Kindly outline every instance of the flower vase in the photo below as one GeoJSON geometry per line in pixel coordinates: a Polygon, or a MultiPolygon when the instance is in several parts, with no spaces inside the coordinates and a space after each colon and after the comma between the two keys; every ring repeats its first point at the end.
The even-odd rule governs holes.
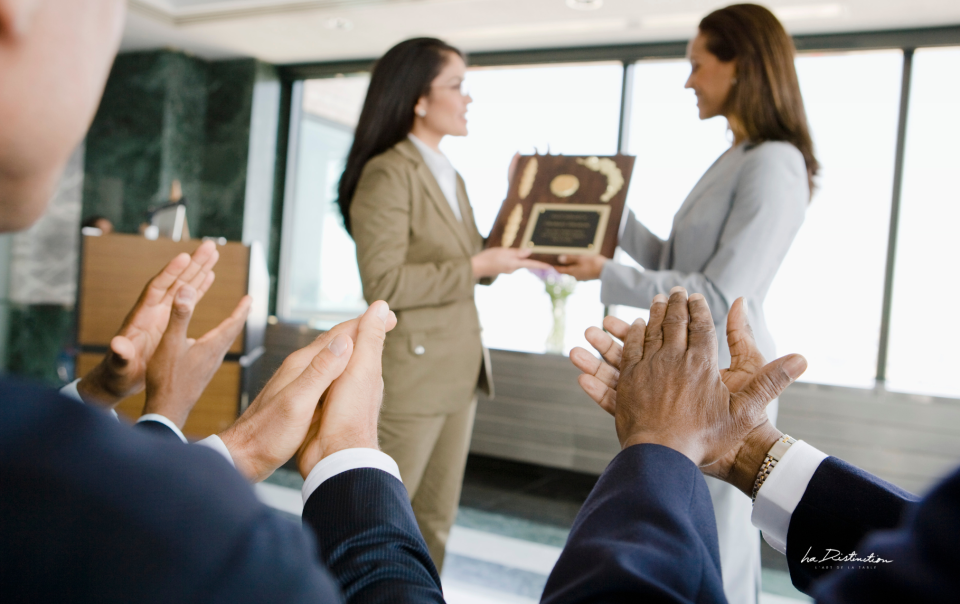
{"type": "Polygon", "coordinates": [[[566,319],[565,310],[566,296],[551,297],[553,312],[553,326],[545,345],[547,353],[556,354],[562,354],[564,350],[565,336],[565,325],[566,319]]]}
{"type": "Polygon", "coordinates": [[[563,354],[564,348],[566,315],[565,310],[566,299],[576,290],[576,279],[569,275],[562,274],[552,269],[540,270],[535,268],[532,273],[542,280],[552,305],[553,323],[551,332],[545,343],[546,352],[552,354],[563,354]]]}

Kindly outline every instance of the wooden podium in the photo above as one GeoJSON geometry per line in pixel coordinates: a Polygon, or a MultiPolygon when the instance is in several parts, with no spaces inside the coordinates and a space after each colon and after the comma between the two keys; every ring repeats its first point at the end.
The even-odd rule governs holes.
{"type": "MultiPolygon", "coordinates": [[[[229,426],[247,404],[251,369],[262,354],[268,311],[269,280],[262,246],[255,241],[251,246],[232,242],[217,247],[221,257],[214,269],[216,280],[195,309],[188,333],[189,337],[199,337],[217,325],[231,313],[243,295],[250,294],[254,300],[245,329],[230,348],[223,364],[197,403],[184,428],[184,433],[192,438],[204,438],[229,426]]],[[[174,257],[181,252],[192,253],[202,241],[148,240],[138,235],[111,234],[107,236],[85,236],[83,240],[77,315],[77,340],[79,352],[76,362],[76,376],[81,377],[101,360],[110,342],[147,283],[174,257]]],[[[142,414],[145,394],[141,393],[120,402],[117,412],[134,421],[142,414]]]]}

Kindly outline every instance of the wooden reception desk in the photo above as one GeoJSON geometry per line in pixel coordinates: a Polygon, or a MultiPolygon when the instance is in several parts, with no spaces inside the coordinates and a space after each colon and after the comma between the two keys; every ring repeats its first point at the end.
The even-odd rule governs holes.
{"type": "MultiPolygon", "coordinates": [[[[184,428],[184,433],[193,438],[202,438],[228,427],[247,403],[250,370],[263,351],[263,337],[266,326],[269,282],[262,246],[231,242],[218,246],[220,258],[214,270],[217,278],[195,310],[188,333],[189,337],[199,337],[216,326],[232,312],[242,296],[249,293],[254,300],[246,328],[232,345],[223,364],[198,402],[184,428]]],[[[140,236],[116,234],[105,236],[88,236],[83,238],[79,299],[77,310],[77,340],[80,351],[76,363],[76,376],[82,376],[101,360],[110,342],[147,283],[174,257],[181,252],[192,253],[202,241],[148,240],[140,236]]],[[[116,410],[122,415],[134,421],[142,412],[145,396],[142,392],[121,402],[116,410]]]]}

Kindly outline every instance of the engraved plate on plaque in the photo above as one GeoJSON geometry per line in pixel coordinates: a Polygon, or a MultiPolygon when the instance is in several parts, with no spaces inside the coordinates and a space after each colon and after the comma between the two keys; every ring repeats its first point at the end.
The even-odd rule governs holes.
{"type": "Polygon", "coordinates": [[[521,248],[532,250],[536,254],[575,254],[588,255],[600,253],[606,232],[610,213],[610,206],[603,204],[537,203],[533,206],[522,243],[521,248]]]}

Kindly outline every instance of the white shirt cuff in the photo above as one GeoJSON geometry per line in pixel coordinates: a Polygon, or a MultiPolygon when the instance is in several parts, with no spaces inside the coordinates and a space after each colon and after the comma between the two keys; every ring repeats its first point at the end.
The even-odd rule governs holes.
{"type": "Polygon", "coordinates": [[[139,423],[147,421],[151,421],[160,423],[166,426],[180,438],[182,442],[187,443],[188,441],[180,429],[169,419],[159,414],[150,413],[142,415],[135,423],[139,423]]]}
{"type": "Polygon", "coordinates": [[[785,554],[787,535],[791,518],[810,481],[820,465],[827,455],[801,440],[792,445],[773,469],[758,492],[751,518],[752,524],[762,531],[764,539],[775,549],[785,554]]]}
{"type": "Polygon", "coordinates": [[[231,466],[235,467],[235,463],[229,450],[218,435],[212,435],[193,444],[207,447],[219,453],[229,462],[231,466]]]}
{"type": "MultiPolygon", "coordinates": [[[[61,395],[71,398],[83,404],[86,404],[79,394],[77,385],[81,380],[83,378],[79,378],[68,384],[62,387],[59,391],[61,395]]],[[[108,414],[112,416],[115,420],[119,421],[119,417],[117,413],[114,409],[104,409],[108,414]]]]}
{"type": "Polygon", "coordinates": [[[311,471],[307,477],[302,488],[303,502],[305,504],[314,491],[325,481],[339,474],[353,469],[368,468],[378,469],[387,472],[402,482],[398,465],[390,456],[376,449],[364,448],[353,448],[339,451],[322,459],[311,471]]]}

